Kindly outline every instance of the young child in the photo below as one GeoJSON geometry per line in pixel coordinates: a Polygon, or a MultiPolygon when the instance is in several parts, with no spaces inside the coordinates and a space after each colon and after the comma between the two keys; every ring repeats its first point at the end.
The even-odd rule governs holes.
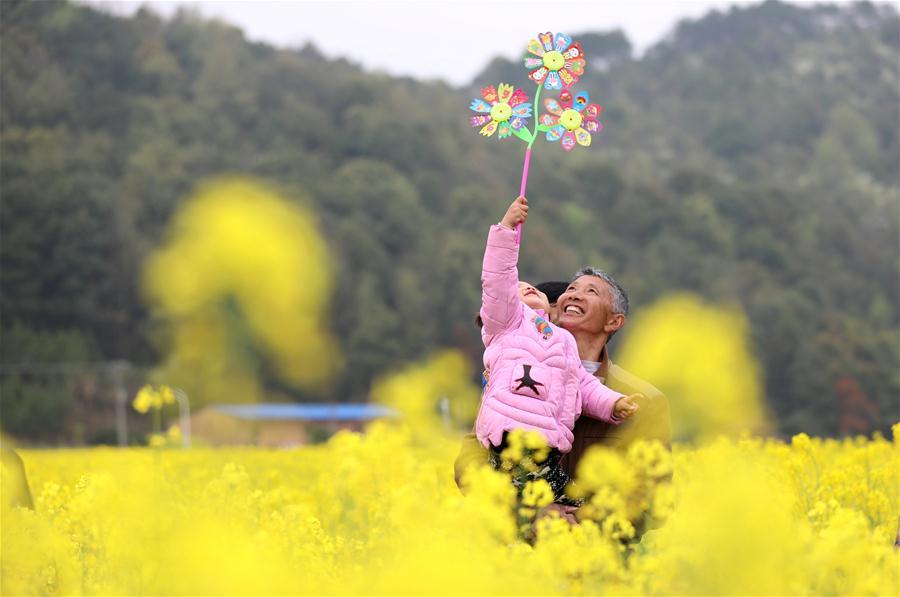
{"type": "Polygon", "coordinates": [[[634,399],[612,391],[583,369],[574,337],[569,332],[552,324],[548,315],[549,303],[546,295],[527,283],[519,281],[517,269],[518,249],[515,226],[527,219],[528,201],[520,195],[510,206],[500,223],[490,228],[483,264],[480,318],[485,349],[483,358],[487,380],[475,426],[477,439],[491,451],[491,463],[499,467],[499,454],[505,446],[506,433],[514,429],[528,429],[540,432],[551,448],[550,455],[534,477],[547,479],[558,503],[574,503],[564,494],[569,477],[558,465],[561,455],[571,450],[575,420],[583,413],[598,419],[618,424],[636,411],[638,406],[634,399]]]}

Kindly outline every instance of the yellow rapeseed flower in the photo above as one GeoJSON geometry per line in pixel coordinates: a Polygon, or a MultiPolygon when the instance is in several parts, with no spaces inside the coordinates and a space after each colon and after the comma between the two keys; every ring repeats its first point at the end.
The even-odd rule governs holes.
{"type": "Polygon", "coordinates": [[[156,401],[155,398],[155,392],[151,386],[145,384],[138,392],[132,404],[134,409],[141,414],[147,413],[154,405],[156,401]]]}
{"type": "Polygon", "coordinates": [[[169,428],[166,433],[168,440],[173,443],[179,443],[182,439],[182,434],[180,426],[176,424],[172,424],[169,428]]]}
{"type": "Polygon", "coordinates": [[[748,325],[742,312],[737,307],[723,308],[706,304],[696,297],[682,293],[664,298],[637,315],[619,357],[620,364],[626,369],[654,382],[669,398],[674,436],[679,439],[710,438],[723,433],[736,435],[745,430],[759,430],[766,427],[767,419],[762,399],[762,385],[759,365],[751,351],[747,335],[748,325]]]}
{"type": "Polygon", "coordinates": [[[176,402],[173,390],[167,385],[161,385],[159,391],[159,396],[162,404],[173,404],[176,402]]]}
{"type": "Polygon", "coordinates": [[[254,401],[263,397],[259,363],[250,355],[260,355],[284,381],[299,387],[316,387],[331,379],[339,364],[337,345],[327,326],[332,282],[329,254],[311,212],[259,182],[243,178],[223,178],[201,185],[195,194],[183,203],[170,224],[165,243],[148,257],[143,274],[143,290],[154,313],[171,327],[172,345],[159,375],[185,389],[194,402],[221,401],[254,401]]]}
{"type": "Polygon", "coordinates": [[[554,502],[554,494],[548,482],[543,479],[530,481],[525,484],[522,494],[522,503],[527,506],[541,508],[554,502]]]}
{"type": "MultiPolygon", "coordinates": [[[[202,594],[608,594],[895,595],[900,576],[894,540],[900,511],[899,445],[880,436],[836,440],[799,436],[791,442],[748,436],[675,445],[671,454],[653,443],[635,444],[624,453],[595,449],[584,455],[576,482],[586,500],[573,525],[556,513],[537,516],[553,499],[546,480],[525,484],[520,494],[507,475],[486,466],[471,466],[464,475],[464,494],[453,484],[451,464],[459,449],[459,438],[448,432],[424,436],[402,424],[375,422],[363,432],[339,431],[325,443],[289,450],[246,448],[155,450],[144,448],[41,449],[20,451],[34,498],[34,509],[4,501],[0,534],[0,593],[13,595],[202,594]]],[[[452,387],[449,380],[435,382],[413,372],[404,380],[424,384],[407,395],[431,397],[435,387],[452,387]]],[[[536,446],[517,434],[509,442],[531,458],[536,446]]]]}

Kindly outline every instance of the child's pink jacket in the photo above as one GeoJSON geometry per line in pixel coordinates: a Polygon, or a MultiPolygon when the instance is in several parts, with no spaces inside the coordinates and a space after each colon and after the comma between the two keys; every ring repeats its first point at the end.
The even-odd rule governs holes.
{"type": "Polygon", "coordinates": [[[582,367],[574,337],[569,332],[550,323],[549,318],[543,311],[535,311],[520,301],[518,285],[516,232],[495,224],[490,230],[483,262],[481,319],[483,323],[482,336],[485,347],[483,360],[488,376],[475,426],[476,437],[486,447],[500,445],[504,431],[520,428],[536,430],[542,434],[551,446],[565,453],[571,451],[575,421],[583,412],[593,418],[618,423],[612,416],[614,404],[622,395],[609,389],[582,367]]]}

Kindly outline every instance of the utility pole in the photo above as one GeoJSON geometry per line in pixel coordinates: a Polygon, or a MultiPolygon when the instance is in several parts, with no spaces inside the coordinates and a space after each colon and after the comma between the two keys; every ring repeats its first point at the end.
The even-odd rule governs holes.
{"type": "Polygon", "coordinates": [[[119,447],[126,447],[128,443],[127,418],[127,405],[128,397],[125,382],[126,375],[131,365],[126,361],[116,361],[110,365],[109,369],[114,389],[114,394],[116,418],[116,424],[117,438],[119,447]]]}

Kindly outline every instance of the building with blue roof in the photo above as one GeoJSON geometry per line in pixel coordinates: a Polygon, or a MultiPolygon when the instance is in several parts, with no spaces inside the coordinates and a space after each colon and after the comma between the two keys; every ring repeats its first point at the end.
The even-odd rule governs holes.
{"type": "Polygon", "coordinates": [[[312,443],[323,440],[337,431],[344,429],[356,431],[361,430],[366,423],[377,419],[398,417],[397,412],[385,406],[367,403],[258,403],[254,404],[215,404],[209,405],[191,417],[192,436],[196,442],[211,445],[252,445],[288,447],[312,443]]]}

